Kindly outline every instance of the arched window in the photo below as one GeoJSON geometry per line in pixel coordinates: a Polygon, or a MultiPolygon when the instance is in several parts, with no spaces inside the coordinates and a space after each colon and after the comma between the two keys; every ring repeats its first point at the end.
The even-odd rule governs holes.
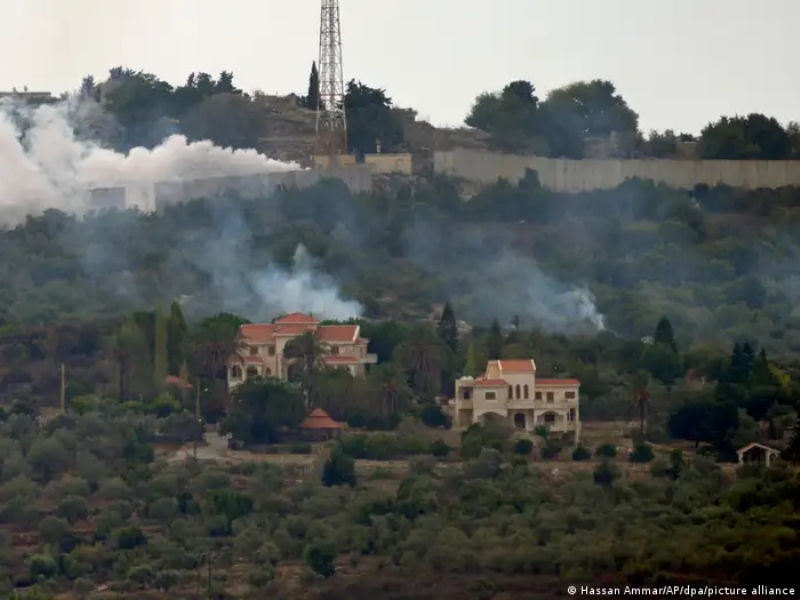
{"type": "Polygon", "coordinates": [[[518,384],[517,383],[515,390],[516,388],[516,399],[520,399],[521,395],[521,386],[518,384]]]}
{"type": "Polygon", "coordinates": [[[508,399],[512,399],[513,397],[513,386],[509,385],[508,388],[508,399]]]}
{"type": "Polygon", "coordinates": [[[524,399],[529,399],[529,387],[526,383],[523,388],[523,391],[524,399]]]}

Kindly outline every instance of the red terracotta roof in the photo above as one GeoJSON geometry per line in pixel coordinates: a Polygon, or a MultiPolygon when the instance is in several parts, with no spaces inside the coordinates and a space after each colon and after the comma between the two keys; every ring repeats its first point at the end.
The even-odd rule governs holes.
{"type": "Polygon", "coordinates": [[[247,341],[258,343],[265,343],[272,340],[275,328],[275,325],[269,324],[247,324],[241,326],[239,330],[240,337],[247,341]]]}
{"type": "Polygon", "coordinates": [[[529,359],[504,359],[496,361],[501,372],[506,372],[535,373],[535,365],[533,360],[529,359]]]}
{"type": "Polygon", "coordinates": [[[343,426],[331,418],[324,410],[318,408],[313,410],[309,416],[300,424],[300,428],[305,429],[315,429],[320,430],[339,429],[343,426]]]}
{"type": "Polygon", "coordinates": [[[312,324],[281,324],[276,326],[273,335],[278,336],[294,337],[299,336],[308,331],[313,329],[314,325],[312,324]]]}
{"type": "Polygon", "coordinates": [[[536,378],[536,386],[580,386],[580,381],[576,379],[567,378],[563,379],[551,378],[536,378]]]}
{"type": "Polygon", "coordinates": [[[505,387],[509,385],[505,380],[501,379],[477,379],[473,384],[474,387],[505,387]]]}
{"type": "MultiPolygon", "coordinates": [[[[275,337],[297,337],[310,330],[314,331],[317,338],[324,342],[333,343],[360,343],[365,344],[369,341],[359,337],[360,331],[360,325],[334,325],[318,326],[319,321],[313,319],[306,322],[297,322],[301,318],[290,315],[272,324],[248,324],[240,326],[239,335],[243,341],[255,344],[263,344],[274,341],[275,337]]],[[[298,313],[294,315],[305,316],[298,313]]]]}
{"type": "Polygon", "coordinates": [[[355,342],[359,335],[360,326],[356,325],[327,325],[318,327],[315,333],[320,340],[327,342],[355,342]]]}
{"type": "Polygon", "coordinates": [[[295,312],[281,317],[274,321],[275,324],[298,324],[315,325],[319,323],[319,320],[311,316],[299,312],[295,312]]]}
{"type": "Polygon", "coordinates": [[[174,385],[180,388],[185,389],[192,389],[193,386],[189,383],[184,381],[180,378],[174,375],[170,375],[166,377],[165,383],[169,385],[174,385]]]}

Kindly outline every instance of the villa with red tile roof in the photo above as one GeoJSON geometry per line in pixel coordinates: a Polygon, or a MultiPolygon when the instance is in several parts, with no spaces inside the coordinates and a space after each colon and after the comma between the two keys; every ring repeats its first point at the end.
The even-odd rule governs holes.
{"type": "Polygon", "coordinates": [[[492,420],[500,421],[519,430],[534,431],[537,426],[545,426],[554,433],[574,433],[576,444],[579,440],[580,429],[579,392],[580,382],[575,379],[563,379],[537,378],[535,360],[504,359],[488,361],[485,374],[477,378],[464,377],[455,381],[454,426],[464,430],[474,423],[484,424],[492,420]]]}
{"type": "Polygon", "coordinates": [[[288,368],[293,360],[284,358],[284,348],[289,341],[310,330],[325,347],[327,351],[323,359],[328,366],[347,369],[355,376],[364,376],[366,372],[366,365],[377,363],[377,356],[367,353],[368,340],[360,337],[360,325],[320,325],[320,321],[312,316],[300,313],[293,313],[279,318],[268,324],[247,324],[240,327],[237,337],[240,347],[238,355],[231,360],[228,371],[228,384],[230,388],[236,387],[249,377],[260,376],[271,376],[286,380],[288,376],[288,368]]]}

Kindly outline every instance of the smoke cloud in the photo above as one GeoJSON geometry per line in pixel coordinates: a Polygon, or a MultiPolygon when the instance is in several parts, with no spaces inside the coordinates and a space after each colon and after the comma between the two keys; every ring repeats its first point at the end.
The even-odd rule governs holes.
{"type": "Polygon", "coordinates": [[[546,331],[564,333],[583,331],[604,331],[606,327],[604,316],[597,309],[594,296],[587,286],[557,280],[545,273],[535,260],[521,255],[507,244],[480,233],[469,231],[453,234],[446,223],[438,223],[434,220],[419,220],[407,236],[407,245],[411,259],[423,269],[436,275],[444,289],[450,290],[456,306],[467,318],[485,321],[494,318],[507,325],[515,317],[519,317],[524,327],[533,326],[546,331]]]}
{"type": "Polygon", "coordinates": [[[173,135],[151,150],[138,147],[123,155],[77,137],[73,116],[82,112],[66,103],[29,109],[4,100],[0,105],[0,226],[13,226],[50,208],[87,218],[62,233],[62,242],[76,257],[86,275],[105,291],[126,299],[132,305],[145,307],[178,296],[199,314],[221,310],[234,312],[255,321],[265,320],[282,313],[299,311],[312,312],[322,318],[345,319],[360,316],[362,309],[357,302],[342,299],[335,281],[318,270],[303,245],[297,246],[292,266],[278,267],[270,257],[253,257],[252,238],[254,232],[241,214],[222,201],[210,211],[214,222],[204,231],[175,231],[174,249],[157,274],[142,269],[141,256],[149,250],[137,245],[147,219],[136,213],[89,215],[89,189],[123,187],[134,189],[152,188],[157,182],[177,182],[226,176],[242,176],[300,170],[299,165],[270,159],[254,150],[234,150],[218,147],[207,141],[189,143],[182,135],[173,135]],[[187,288],[195,288],[199,277],[205,284],[203,295],[184,296],[187,288]]]}
{"type": "Polygon", "coordinates": [[[69,115],[76,112],[66,103],[29,109],[4,99],[0,105],[0,225],[13,225],[30,215],[36,215],[49,208],[56,208],[68,213],[82,215],[89,209],[88,196],[89,189],[127,186],[141,188],[152,188],[156,182],[170,181],[174,182],[221,176],[240,176],[300,170],[300,165],[272,160],[254,150],[234,150],[218,147],[207,141],[190,142],[182,135],[173,135],[151,150],[137,147],[127,154],[121,154],[101,147],[95,143],[78,139],[69,115]]]}

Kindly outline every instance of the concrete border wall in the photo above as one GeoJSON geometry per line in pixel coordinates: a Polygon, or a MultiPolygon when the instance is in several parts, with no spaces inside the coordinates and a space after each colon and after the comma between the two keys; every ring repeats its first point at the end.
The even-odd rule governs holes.
{"type": "Polygon", "coordinates": [[[171,181],[159,182],[152,186],[143,186],[134,184],[113,188],[98,188],[89,191],[89,203],[91,209],[113,208],[138,208],[144,211],[162,210],[167,206],[202,198],[217,198],[232,193],[251,199],[269,196],[280,186],[304,189],[312,186],[326,178],[340,179],[353,193],[369,192],[372,188],[372,168],[368,165],[357,166],[325,170],[303,170],[243,176],[213,177],[186,181],[171,181]]]}
{"type": "Polygon", "coordinates": [[[606,159],[573,160],[506,154],[460,148],[452,151],[438,151],[434,152],[433,167],[436,172],[460,177],[473,182],[491,184],[502,178],[516,183],[524,174],[527,168],[537,171],[541,183],[544,187],[561,192],[577,192],[590,190],[615,188],[629,178],[644,178],[680,189],[690,189],[699,184],[715,185],[719,184],[748,189],[800,186],[800,161],[762,161],[682,160],[653,159],[645,160],[606,159]]]}

